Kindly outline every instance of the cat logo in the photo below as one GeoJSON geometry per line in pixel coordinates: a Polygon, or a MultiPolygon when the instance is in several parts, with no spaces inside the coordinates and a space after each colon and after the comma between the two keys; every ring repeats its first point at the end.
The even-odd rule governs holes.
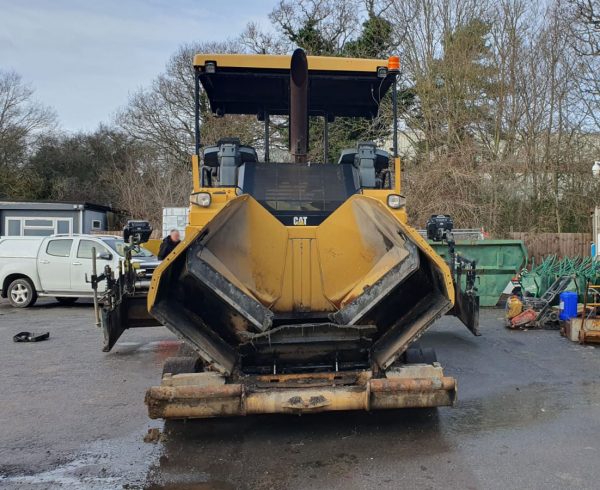
{"type": "Polygon", "coordinates": [[[307,222],[307,217],[305,216],[297,216],[293,217],[293,225],[296,226],[306,226],[307,222]]]}

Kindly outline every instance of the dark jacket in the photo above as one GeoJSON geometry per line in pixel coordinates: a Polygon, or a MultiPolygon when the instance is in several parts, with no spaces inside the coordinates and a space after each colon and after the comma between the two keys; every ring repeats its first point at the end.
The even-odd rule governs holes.
{"type": "Polygon", "coordinates": [[[157,254],[158,259],[162,260],[173,251],[173,249],[180,243],[179,241],[175,242],[168,235],[162,242],[159,249],[158,256],[157,254]]]}

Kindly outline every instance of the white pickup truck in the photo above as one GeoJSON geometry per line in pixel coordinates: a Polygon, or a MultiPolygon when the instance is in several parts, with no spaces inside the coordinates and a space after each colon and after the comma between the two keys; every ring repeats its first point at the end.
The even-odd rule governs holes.
{"type": "MultiPolygon", "coordinates": [[[[115,236],[81,235],[55,235],[46,237],[0,237],[0,297],[7,298],[12,306],[23,308],[33,305],[39,296],[54,296],[59,302],[67,304],[75,302],[79,297],[92,297],[93,293],[91,286],[86,280],[86,273],[89,280],[92,273],[92,247],[96,248],[98,274],[102,273],[107,263],[117,273],[119,263],[124,257],[124,243],[122,238],[115,236]]],[[[151,253],[141,249],[134,257],[132,261],[149,264],[153,267],[158,263],[151,253]]]]}

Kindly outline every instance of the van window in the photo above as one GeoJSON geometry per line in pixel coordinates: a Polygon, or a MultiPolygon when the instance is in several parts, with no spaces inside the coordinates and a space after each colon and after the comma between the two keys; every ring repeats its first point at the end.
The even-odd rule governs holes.
{"type": "Polygon", "coordinates": [[[96,254],[108,253],[108,250],[102,245],[94,241],[90,240],[80,240],[78,248],[77,257],[87,259],[92,259],[92,248],[95,247],[96,249],[96,254]]]}
{"type": "Polygon", "coordinates": [[[69,257],[73,240],[67,239],[61,239],[59,240],[50,240],[47,245],[46,254],[59,257],[69,257]]]}

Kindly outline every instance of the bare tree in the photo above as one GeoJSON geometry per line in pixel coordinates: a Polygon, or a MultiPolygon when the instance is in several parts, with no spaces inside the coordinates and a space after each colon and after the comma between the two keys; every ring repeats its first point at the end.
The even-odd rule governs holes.
{"type": "Polygon", "coordinates": [[[0,166],[17,162],[11,161],[16,157],[22,156],[22,149],[31,142],[31,138],[41,130],[50,128],[55,125],[55,115],[52,110],[34,100],[34,91],[32,87],[25,83],[20,75],[12,71],[0,71],[0,166]]]}
{"type": "MultiPolygon", "coordinates": [[[[203,43],[183,45],[169,60],[165,72],[153,80],[149,88],[142,89],[132,94],[128,105],[117,114],[117,122],[125,131],[135,139],[161,150],[163,158],[168,158],[185,166],[189,165],[189,157],[193,152],[194,130],[194,75],[192,63],[193,56],[198,53],[232,53],[241,51],[240,44],[236,41],[219,43],[203,43]]],[[[233,122],[229,118],[226,124],[211,115],[207,99],[202,97],[202,139],[207,143],[214,143],[219,137],[228,136],[229,123],[232,131],[238,131],[251,122],[255,122],[255,118],[239,118],[233,122]]],[[[240,136],[243,139],[254,138],[247,135],[248,131],[244,130],[240,136]]]]}
{"type": "MultiPolygon", "coordinates": [[[[135,190],[162,180],[184,188],[193,141],[193,81],[191,61],[194,52],[221,52],[284,53],[299,45],[312,54],[377,57],[399,52],[402,66],[400,100],[405,153],[403,178],[413,224],[422,226],[430,213],[447,212],[454,215],[459,226],[484,226],[500,236],[509,230],[578,231],[586,228],[588,207],[600,203],[600,186],[589,178],[590,164],[600,153],[600,97],[597,0],[551,0],[545,3],[522,0],[352,0],[345,2],[330,0],[279,0],[270,16],[271,26],[265,31],[252,22],[235,42],[183,46],[171,59],[165,72],[146,89],[133,94],[130,103],[119,115],[118,122],[137,141],[152,149],[144,164],[128,170],[135,185],[122,189],[124,195],[139,195],[135,190]]],[[[209,145],[224,136],[237,136],[261,150],[263,129],[254,116],[213,117],[206,98],[202,97],[202,140],[209,145]]],[[[378,119],[363,124],[338,118],[329,128],[332,154],[357,134],[385,145],[389,142],[390,112],[384,101],[378,119]]],[[[287,141],[286,118],[272,118],[272,144],[285,149],[287,141]]],[[[319,142],[320,120],[311,121],[314,142],[310,157],[319,162],[324,156],[319,142]]],[[[157,190],[161,203],[184,202],[186,193],[157,190]]]]}
{"type": "MultiPolygon", "coordinates": [[[[109,183],[117,190],[119,206],[136,216],[146,216],[160,223],[160,209],[165,206],[186,206],[191,187],[190,156],[194,150],[194,73],[192,60],[196,53],[229,53],[242,51],[238,41],[220,43],[201,43],[184,45],[171,57],[164,72],[151,82],[149,87],[132,94],[129,103],[117,114],[117,123],[139,148],[143,148],[142,156],[136,153],[122,163],[122,169],[117,165],[109,183]]],[[[255,144],[260,140],[259,122],[252,116],[229,116],[221,118],[212,115],[205,95],[201,93],[201,134],[203,145],[215,144],[222,137],[237,136],[246,144],[255,144]]]]}
{"type": "Polygon", "coordinates": [[[598,10],[595,2],[501,0],[497,2],[444,0],[396,0],[391,6],[403,67],[404,100],[403,126],[413,145],[404,162],[407,194],[411,203],[410,209],[415,224],[422,224],[430,212],[444,211],[454,215],[462,226],[484,226],[501,235],[511,228],[547,231],[574,231],[585,228],[589,207],[600,200],[594,190],[599,186],[589,178],[589,169],[600,141],[597,136],[600,93],[598,57],[581,49],[581,40],[573,36],[573,27],[587,19],[587,28],[593,28],[589,21],[598,10]],[[574,3],[587,8],[586,15],[572,7],[574,3]],[[470,26],[484,27],[479,33],[470,26]]]}
{"type": "Polygon", "coordinates": [[[30,188],[34,188],[39,185],[39,177],[23,170],[23,166],[35,143],[36,138],[42,131],[53,129],[56,123],[55,115],[53,111],[35,100],[33,88],[24,82],[19,74],[11,71],[0,71],[0,196],[17,197],[26,195],[30,188]]]}
{"type": "Polygon", "coordinates": [[[284,54],[292,50],[291,41],[280,34],[261,29],[260,25],[255,22],[249,22],[240,36],[239,41],[240,45],[252,53],[259,54],[284,54]]]}
{"type": "Polygon", "coordinates": [[[600,2],[597,0],[570,0],[572,18],[572,31],[571,31],[578,43],[579,52],[584,55],[600,55],[600,2]]]}
{"type": "Polygon", "coordinates": [[[310,54],[315,55],[338,54],[342,52],[346,43],[358,33],[360,15],[362,4],[356,0],[346,0],[342,2],[334,0],[300,0],[296,1],[280,0],[269,16],[270,20],[280,33],[294,45],[303,47],[310,54]]]}
{"type": "Polygon", "coordinates": [[[191,181],[190,172],[181,166],[165,164],[159,150],[150,148],[146,145],[135,144],[130,147],[130,151],[125,159],[114,163],[112,171],[105,175],[104,184],[112,187],[117,195],[116,207],[127,212],[129,217],[150,220],[156,229],[160,228],[163,207],[180,206],[187,205],[191,188],[191,181]]]}

